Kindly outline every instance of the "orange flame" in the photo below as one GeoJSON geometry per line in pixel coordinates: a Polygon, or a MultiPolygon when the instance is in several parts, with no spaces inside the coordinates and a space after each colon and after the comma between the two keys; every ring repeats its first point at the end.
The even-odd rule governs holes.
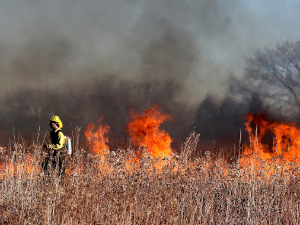
{"type": "Polygon", "coordinates": [[[157,105],[153,105],[153,107],[145,111],[140,115],[136,114],[133,110],[131,113],[132,120],[127,124],[127,130],[132,141],[135,146],[146,146],[147,155],[155,158],[159,158],[170,157],[172,152],[171,145],[172,140],[167,132],[160,129],[160,125],[166,121],[171,120],[171,116],[167,114],[163,114],[159,109],[157,105]]]}
{"type": "Polygon", "coordinates": [[[250,146],[244,146],[244,150],[243,154],[241,158],[241,164],[242,166],[250,164],[250,157],[252,160],[252,164],[256,167],[258,166],[263,167],[261,162],[265,162],[264,167],[269,169],[271,164],[274,163],[279,166],[284,166],[292,162],[298,164],[300,163],[300,130],[295,124],[291,123],[279,123],[275,121],[268,121],[263,114],[256,117],[249,113],[246,118],[247,118],[247,122],[245,123],[246,129],[249,134],[250,142],[250,146]],[[269,143],[267,143],[266,139],[269,139],[269,143]],[[253,164],[253,159],[257,160],[253,164]],[[252,125],[254,125],[254,129],[252,125]]]}
{"type": "Polygon", "coordinates": [[[5,162],[1,164],[0,165],[0,178],[9,177],[13,177],[17,176],[20,177],[24,175],[29,175],[32,177],[36,176],[39,172],[40,170],[34,162],[35,160],[32,156],[28,155],[24,155],[22,161],[13,163],[10,161],[5,162]]]}
{"type": "Polygon", "coordinates": [[[96,127],[93,123],[89,123],[86,127],[84,133],[87,139],[89,146],[90,150],[94,152],[99,156],[103,156],[108,154],[109,148],[108,144],[109,142],[107,135],[110,129],[110,127],[106,124],[102,123],[103,116],[97,122],[97,129],[96,127]]]}

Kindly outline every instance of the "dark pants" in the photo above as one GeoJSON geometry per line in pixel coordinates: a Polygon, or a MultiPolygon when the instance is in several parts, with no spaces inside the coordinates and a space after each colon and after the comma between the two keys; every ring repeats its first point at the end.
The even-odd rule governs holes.
{"type": "Polygon", "coordinates": [[[65,174],[65,159],[66,157],[65,150],[56,150],[58,151],[54,151],[49,155],[51,156],[46,157],[42,165],[44,172],[44,174],[48,176],[52,176],[52,173],[54,169],[57,171],[59,176],[64,176],[65,174]]]}

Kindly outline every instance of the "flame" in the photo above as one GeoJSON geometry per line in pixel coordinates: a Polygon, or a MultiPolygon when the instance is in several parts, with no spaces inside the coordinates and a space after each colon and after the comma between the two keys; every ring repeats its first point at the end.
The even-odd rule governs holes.
{"type": "MultiPolygon", "coordinates": [[[[272,132],[274,127],[276,127],[276,122],[272,122],[268,121],[267,120],[263,114],[259,115],[260,116],[254,117],[250,112],[246,117],[247,122],[246,120],[245,126],[247,131],[249,135],[249,142],[250,142],[249,146],[244,145],[244,149],[243,156],[249,156],[254,153],[258,155],[261,159],[265,161],[269,161],[272,157],[272,155],[270,152],[269,145],[267,144],[262,143],[262,140],[265,136],[268,130],[272,132]],[[254,124],[255,126],[255,131],[252,125],[254,124]]],[[[246,158],[242,158],[241,160],[242,164],[246,158]]]]}
{"type": "MultiPolygon", "coordinates": [[[[160,169],[167,163],[162,160],[167,157],[171,157],[172,152],[171,145],[172,140],[167,132],[161,129],[160,130],[160,125],[164,122],[171,119],[171,116],[163,113],[159,111],[158,106],[154,105],[153,107],[145,111],[140,115],[139,115],[132,111],[131,114],[132,120],[128,123],[127,128],[132,144],[139,148],[133,150],[130,157],[127,157],[124,170],[132,171],[140,167],[141,162],[140,159],[144,156],[154,158],[153,163],[153,167],[156,169],[160,169]]],[[[86,126],[85,135],[89,144],[89,148],[101,159],[96,167],[103,171],[110,172],[109,163],[106,159],[106,157],[109,152],[108,140],[107,134],[110,129],[108,125],[102,123],[102,117],[97,121],[98,125],[97,126],[91,123],[86,126]]]]}
{"type": "Polygon", "coordinates": [[[160,112],[157,105],[152,105],[154,106],[139,115],[132,111],[131,114],[132,120],[128,123],[127,128],[128,133],[130,138],[132,142],[135,146],[144,146],[146,150],[148,156],[155,158],[163,159],[165,157],[170,157],[172,153],[171,144],[172,140],[169,134],[160,128],[161,124],[169,120],[171,120],[171,116],[167,114],[160,112]]]}
{"type": "Polygon", "coordinates": [[[291,123],[279,123],[276,121],[268,121],[264,115],[262,114],[256,117],[249,113],[246,117],[247,121],[245,124],[246,130],[249,134],[250,144],[244,147],[244,151],[242,155],[240,160],[241,166],[245,167],[251,165],[252,168],[260,168],[266,170],[270,174],[274,173],[275,168],[286,168],[290,163],[294,163],[297,166],[300,162],[300,130],[295,124],[291,123]],[[269,143],[267,143],[265,139],[269,139],[269,143]]]}
{"type": "Polygon", "coordinates": [[[109,150],[109,145],[108,147],[109,140],[107,136],[108,132],[110,131],[110,127],[106,124],[102,123],[103,116],[97,122],[97,129],[96,127],[93,123],[89,123],[86,127],[84,133],[87,139],[90,150],[97,154],[99,156],[103,156],[108,154],[109,150]]]}
{"type": "MultiPolygon", "coordinates": [[[[35,160],[33,156],[27,155],[21,156],[22,158],[22,160],[17,162],[12,163],[11,161],[4,162],[1,164],[0,165],[0,178],[9,177],[20,177],[24,175],[27,176],[31,175],[29,176],[32,178],[38,174],[40,170],[35,163],[35,160]]],[[[7,155],[6,158],[8,158],[7,155]]]]}

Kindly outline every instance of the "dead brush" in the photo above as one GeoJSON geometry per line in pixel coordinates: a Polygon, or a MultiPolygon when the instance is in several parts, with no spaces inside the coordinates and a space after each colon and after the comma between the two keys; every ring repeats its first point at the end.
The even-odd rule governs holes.
{"type": "Polygon", "coordinates": [[[178,162],[175,158],[163,160],[166,164],[160,169],[153,169],[153,165],[156,161],[142,152],[139,165],[133,163],[132,170],[126,167],[126,162],[131,156],[129,151],[125,150],[111,151],[103,162],[83,149],[77,149],[73,156],[68,162],[68,172],[65,179],[61,180],[57,177],[48,178],[43,176],[39,160],[39,149],[33,150],[32,154],[14,153],[8,156],[6,164],[1,167],[0,186],[0,223],[5,224],[300,224],[300,206],[299,170],[294,163],[285,168],[271,167],[276,169],[274,175],[269,177],[261,172],[266,172],[267,168],[241,168],[234,165],[225,165],[222,159],[216,159],[208,154],[204,157],[191,160],[191,155],[196,146],[197,134],[192,134],[187,140],[178,162]],[[8,173],[10,166],[16,167],[15,174],[8,173]],[[186,165],[185,170],[178,170],[178,163],[186,165]],[[34,166],[34,170],[28,170],[28,166],[34,166]]]}

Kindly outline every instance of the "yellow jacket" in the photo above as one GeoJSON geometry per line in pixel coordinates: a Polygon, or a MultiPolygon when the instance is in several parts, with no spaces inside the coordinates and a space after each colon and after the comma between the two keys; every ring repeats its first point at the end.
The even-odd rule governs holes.
{"type": "Polygon", "coordinates": [[[60,128],[55,129],[57,130],[53,130],[50,132],[50,136],[51,144],[48,145],[48,148],[52,150],[59,150],[63,148],[65,144],[65,137],[63,133],[60,128]]]}

